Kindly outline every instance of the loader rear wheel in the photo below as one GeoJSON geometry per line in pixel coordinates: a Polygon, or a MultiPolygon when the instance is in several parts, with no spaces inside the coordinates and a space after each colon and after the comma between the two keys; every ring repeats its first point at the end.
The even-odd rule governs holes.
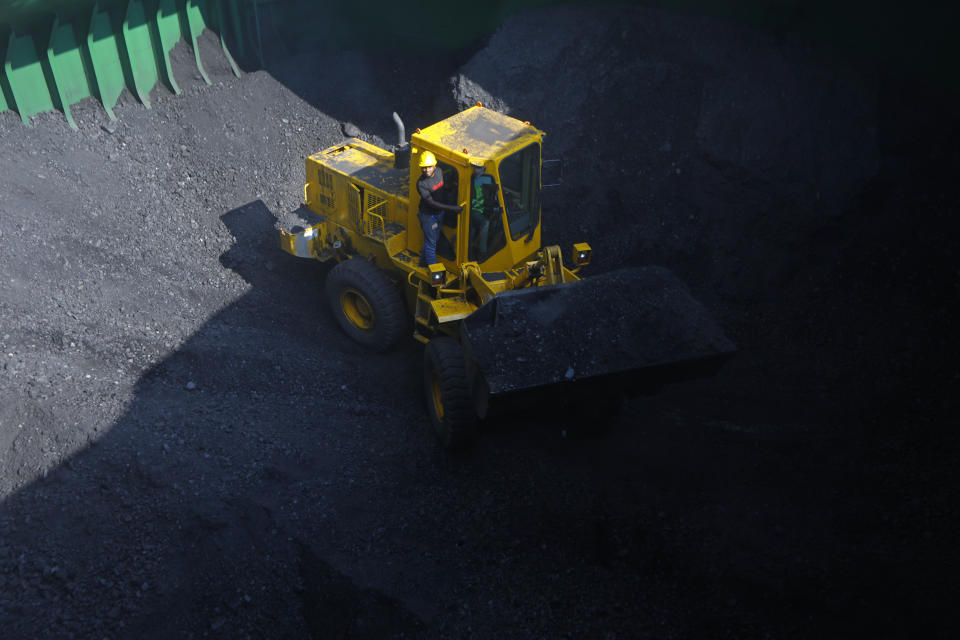
{"type": "Polygon", "coordinates": [[[466,374],[466,366],[464,354],[458,342],[452,338],[440,337],[432,340],[426,345],[424,365],[424,383],[427,409],[435,431],[443,447],[450,450],[461,449],[467,446],[472,439],[477,419],[466,374]]]}
{"type": "Polygon", "coordinates": [[[395,345],[404,333],[407,323],[404,305],[400,293],[381,270],[371,263],[361,258],[353,258],[335,265],[326,278],[326,295],[334,315],[342,328],[353,340],[366,347],[376,351],[383,351],[395,345]]]}

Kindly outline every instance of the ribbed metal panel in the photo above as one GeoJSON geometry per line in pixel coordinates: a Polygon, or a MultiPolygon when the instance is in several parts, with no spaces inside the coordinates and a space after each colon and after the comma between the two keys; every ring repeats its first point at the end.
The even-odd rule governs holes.
{"type": "MultiPolygon", "coordinates": [[[[171,68],[170,53],[179,41],[185,40],[193,47],[197,67],[204,80],[209,84],[197,47],[197,38],[206,28],[218,33],[224,52],[236,75],[241,75],[223,40],[224,2],[235,4],[237,0],[125,0],[121,2],[90,3],[47,0],[26,0],[13,7],[24,15],[35,15],[51,9],[72,10],[68,18],[56,13],[47,20],[34,21],[30,32],[9,28],[0,32],[0,111],[14,110],[29,127],[31,116],[54,109],[62,112],[70,126],[77,129],[69,107],[88,97],[97,98],[111,119],[115,119],[113,109],[123,89],[127,88],[145,107],[150,108],[150,93],[160,81],[175,94],[180,92],[171,68]],[[75,13],[84,8],[82,16],[75,13]]],[[[4,14],[9,15],[12,10],[8,2],[4,14]]]]}

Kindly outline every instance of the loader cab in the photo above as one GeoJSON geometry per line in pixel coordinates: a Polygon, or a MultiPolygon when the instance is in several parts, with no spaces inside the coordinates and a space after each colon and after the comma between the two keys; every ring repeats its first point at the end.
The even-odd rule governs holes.
{"type": "MultiPolygon", "coordinates": [[[[416,213],[420,203],[415,184],[421,173],[414,159],[428,149],[436,156],[444,177],[444,192],[437,198],[445,203],[463,205],[461,213],[444,215],[437,252],[438,257],[447,269],[456,270],[463,262],[477,262],[485,273],[508,271],[527,260],[540,249],[541,132],[526,123],[479,106],[455,115],[410,136],[413,156],[411,161],[409,229],[420,231],[416,213]]],[[[422,249],[421,233],[408,234],[408,246],[414,252],[422,249]]]]}

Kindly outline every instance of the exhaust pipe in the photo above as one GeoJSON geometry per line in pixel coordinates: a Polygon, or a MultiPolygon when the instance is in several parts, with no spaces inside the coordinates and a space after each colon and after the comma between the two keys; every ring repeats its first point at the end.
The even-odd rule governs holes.
{"type": "Polygon", "coordinates": [[[403,147],[406,143],[405,132],[405,128],[403,123],[401,119],[397,113],[393,111],[392,117],[397,126],[398,130],[398,147],[403,147]]]}
{"type": "Polygon", "coordinates": [[[397,148],[395,152],[394,167],[400,169],[405,169],[409,167],[410,155],[410,148],[408,143],[406,142],[405,129],[403,122],[397,113],[393,112],[392,117],[398,128],[398,141],[397,148]]]}

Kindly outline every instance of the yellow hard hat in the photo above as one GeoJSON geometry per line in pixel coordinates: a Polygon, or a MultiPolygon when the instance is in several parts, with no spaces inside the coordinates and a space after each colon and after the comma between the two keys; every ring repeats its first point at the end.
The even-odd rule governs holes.
{"type": "Polygon", "coordinates": [[[422,169],[424,167],[435,166],[437,162],[435,155],[429,151],[425,151],[420,155],[419,165],[422,169]]]}

